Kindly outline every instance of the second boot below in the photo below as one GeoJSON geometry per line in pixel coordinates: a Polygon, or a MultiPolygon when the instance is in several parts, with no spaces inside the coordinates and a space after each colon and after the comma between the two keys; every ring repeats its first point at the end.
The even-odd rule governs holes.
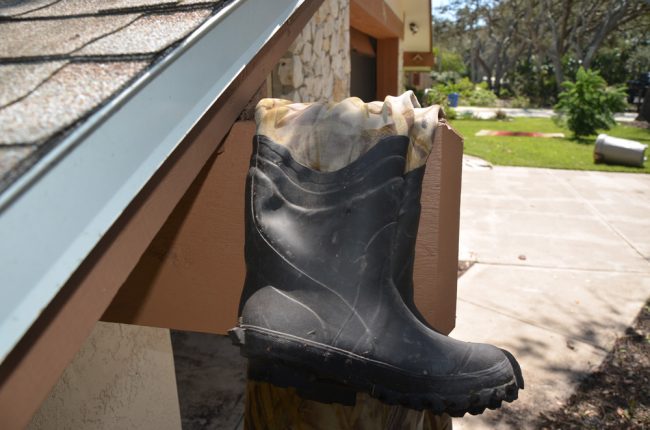
{"type": "Polygon", "coordinates": [[[503,400],[512,401],[517,397],[518,386],[513,365],[502,351],[490,345],[460,342],[430,330],[413,315],[394,286],[391,262],[404,190],[403,175],[408,138],[403,136],[386,137],[348,166],[330,173],[316,171],[295,163],[287,149],[259,135],[256,139],[247,186],[246,235],[247,278],[240,306],[240,323],[230,334],[253,365],[252,377],[308,391],[309,387],[346,386],[352,392],[363,391],[387,403],[459,416],[498,407],[503,400]]]}
{"type": "MultiPolygon", "coordinates": [[[[404,182],[403,195],[398,216],[396,236],[392,261],[392,273],[394,283],[405,304],[419,321],[432,330],[436,331],[421,313],[415,304],[413,279],[416,243],[421,212],[421,203],[422,185],[427,165],[423,165],[404,174],[404,182]]],[[[520,365],[509,351],[501,350],[512,365],[519,390],[524,388],[524,381],[520,365]]]]}

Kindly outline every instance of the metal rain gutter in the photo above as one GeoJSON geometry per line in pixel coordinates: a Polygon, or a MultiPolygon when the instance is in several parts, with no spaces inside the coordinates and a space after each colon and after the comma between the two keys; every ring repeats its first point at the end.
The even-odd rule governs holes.
{"type": "Polygon", "coordinates": [[[223,93],[244,68],[305,0],[235,0],[205,22],[172,53],[153,67],[126,90],[92,116],[0,195],[0,353],[0,363],[4,359],[103,236],[206,111],[223,93]]]}

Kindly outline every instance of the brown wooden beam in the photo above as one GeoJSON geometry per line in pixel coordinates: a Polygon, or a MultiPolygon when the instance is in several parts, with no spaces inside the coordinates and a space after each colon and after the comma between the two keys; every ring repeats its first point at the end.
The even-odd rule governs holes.
{"type": "Polygon", "coordinates": [[[0,366],[0,420],[2,429],[19,429],[24,428],[85,340],[149,244],[208,159],[217,149],[219,144],[243,108],[321,4],[323,0],[312,0],[302,4],[287,22],[247,66],[183,141],[91,253],[0,366]]]}
{"type": "MultiPolygon", "coordinates": [[[[433,21],[434,20],[430,19],[426,21],[428,22],[429,37],[429,45],[428,52],[433,52],[433,21]]],[[[428,12],[427,16],[432,18],[432,2],[429,1],[427,2],[428,6],[428,12]]]]}
{"type": "Polygon", "coordinates": [[[403,57],[403,67],[409,67],[428,68],[429,70],[433,68],[435,63],[434,56],[432,52],[404,52],[403,57]]]}
{"type": "Polygon", "coordinates": [[[351,27],[350,32],[350,48],[351,50],[363,55],[374,58],[376,57],[376,53],[374,48],[372,45],[370,37],[366,34],[351,27]]]}
{"type": "Polygon", "coordinates": [[[402,18],[396,15],[394,11],[382,0],[351,0],[350,5],[350,26],[377,39],[392,38],[404,38],[404,27],[402,18]]]}
{"type": "Polygon", "coordinates": [[[398,63],[399,55],[399,38],[391,38],[389,39],[381,39],[377,40],[377,81],[376,100],[382,100],[387,96],[397,96],[399,92],[398,84],[399,72],[399,67],[398,63]]]}

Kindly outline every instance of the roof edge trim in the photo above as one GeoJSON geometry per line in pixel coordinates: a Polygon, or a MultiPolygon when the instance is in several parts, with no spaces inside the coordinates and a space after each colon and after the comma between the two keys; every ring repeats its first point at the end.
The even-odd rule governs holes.
{"type": "Polygon", "coordinates": [[[229,4],[203,24],[173,52],[134,82],[131,86],[94,114],[9,188],[0,198],[0,254],[3,258],[3,269],[0,274],[0,363],[112,225],[208,109],[226,90],[249,62],[306,0],[237,0],[229,4]]]}

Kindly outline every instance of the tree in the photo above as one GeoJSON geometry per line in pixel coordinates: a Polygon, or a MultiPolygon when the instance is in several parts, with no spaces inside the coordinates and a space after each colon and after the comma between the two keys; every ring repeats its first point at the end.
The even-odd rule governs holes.
{"type": "Polygon", "coordinates": [[[450,33],[457,35],[454,45],[461,50],[469,66],[469,74],[472,81],[477,83],[486,77],[490,86],[498,93],[503,79],[512,71],[517,60],[527,46],[528,35],[520,24],[525,21],[527,12],[526,1],[522,0],[509,0],[505,1],[491,0],[473,0],[469,1],[454,0],[444,11],[455,10],[456,17],[454,29],[450,33]]]}
{"type": "Polygon", "coordinates": [[[528,64],[527,70],[545,74],[537,76],[528,76],[531,81],[544,80],[544,88],[551,88],[553,98],[567,77],[573,78],[579,66],[589,69],[594,64],[601,67],[611,64],[604,55],[599,59],[597,55],[601,47],[608,44],[614,54],[620,47],[625,47],[625,53],[616,60],[625,64],[626,71],[613,68],[607,72],[608,76],[616,76],[616,81],[629,72],[629,64],[644,64],[644,48],[650,44],[647,34],[647,26],[650,21],[650,2],[643,0],[452,0],[446,7],[439,9],[447,14],[454,13],[454,20],[434,19],[434,43],[454,50],[462,56],[467,66],[469,77],[476,83],[486,76],[497,94],[502,82],[512,82],[517,74],[521,64],[528,64]],[[553,82],[548,82],[546,75],[547,70],[554,76],[553,82]]]}
{"type": "Polygon", "coordinates": [[[547,54],[553,62],[557,83],[561,84],[565,78],[562,63],[565,56],[570,55],[576,58],[581,65],[586,69],[590,68],[595,55],[599,48],[610,34],[625,24],[643,17],[650,12],[650,4],[644,0],[544,0],[539,3],[541,10],[541,15],[544,19],[550,38],[547,54]]]}

